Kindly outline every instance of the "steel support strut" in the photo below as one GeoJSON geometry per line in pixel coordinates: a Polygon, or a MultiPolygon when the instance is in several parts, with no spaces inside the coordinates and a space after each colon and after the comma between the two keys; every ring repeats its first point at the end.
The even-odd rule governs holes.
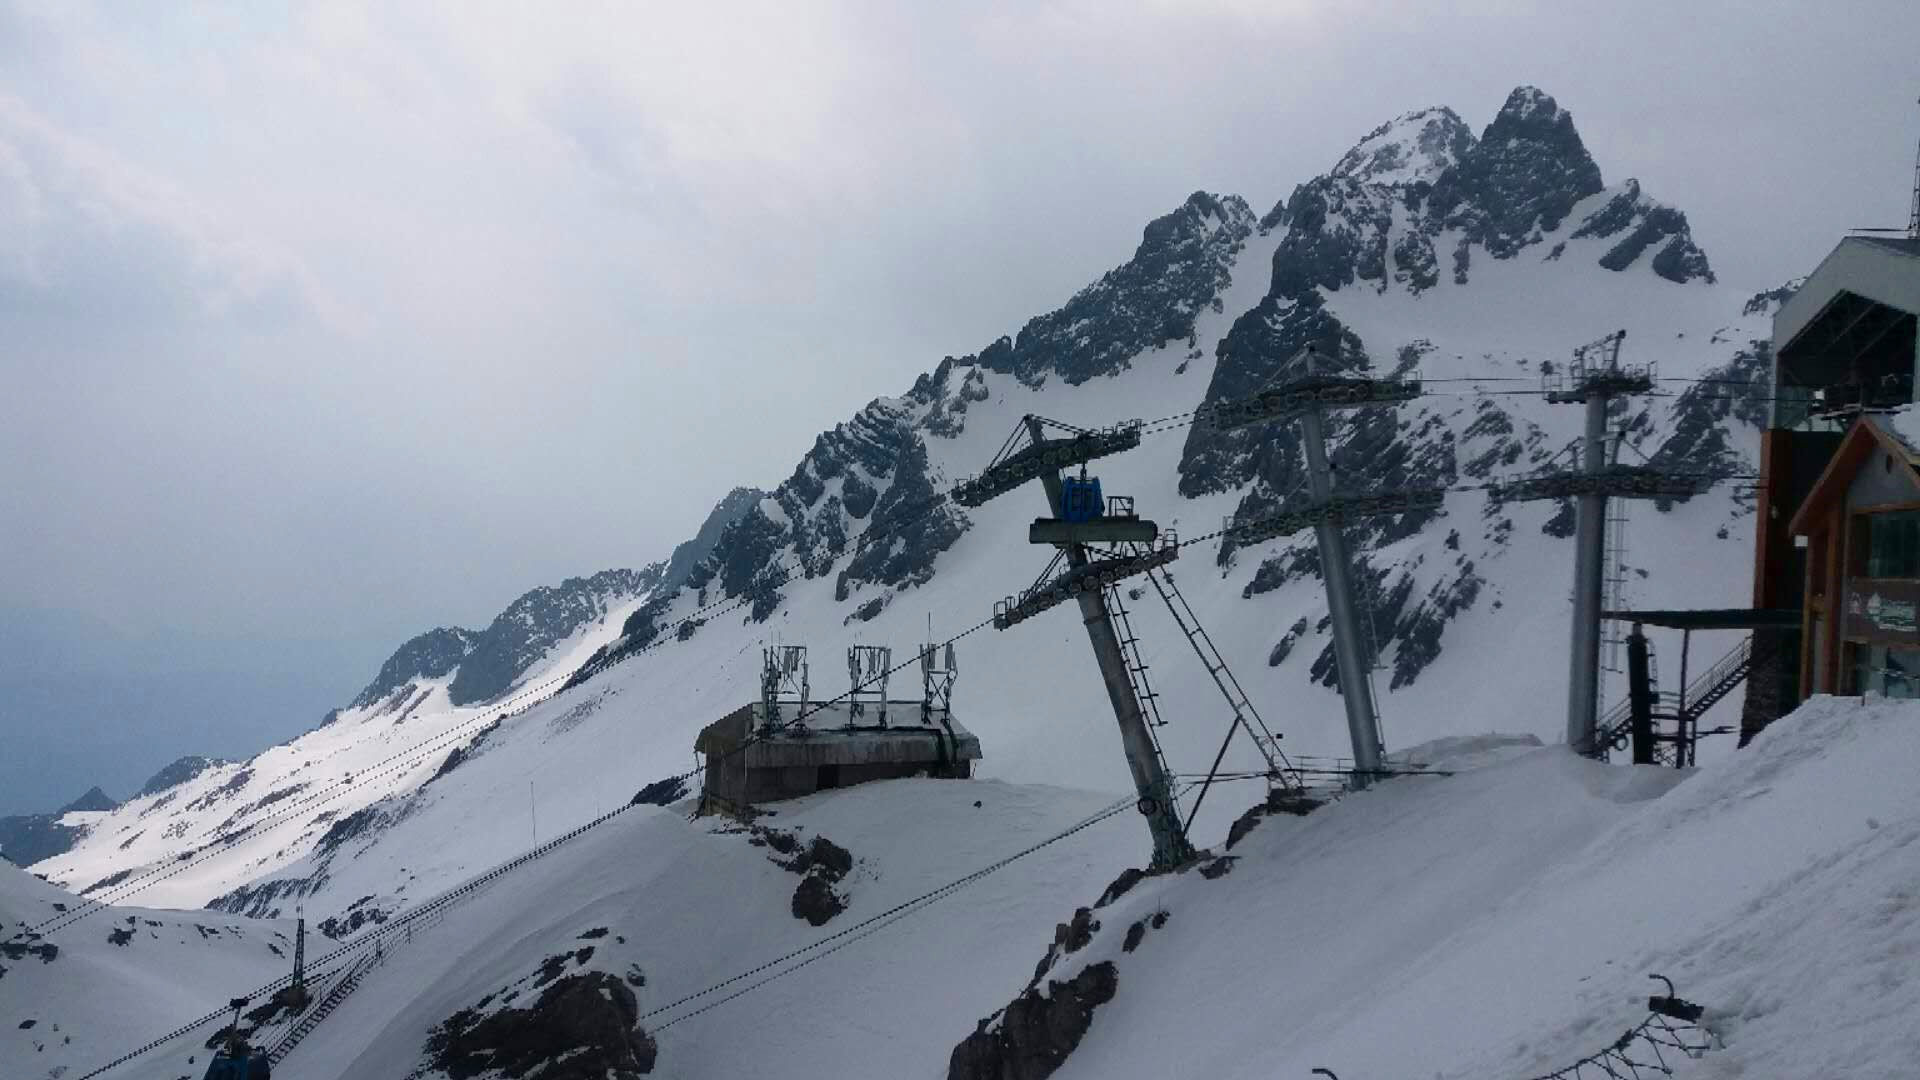
{"type": "MultiPolygon", "coordinates": [[[[1339,685],[1348,722],[1355,768],[1352,782],[1355,789],[1365,787],[1381,769],[1382,745],[1369,676],[1370,657],[1364,648],[1354,598],[1348,554],[1340,521],[1331,517],[1314,525],[1331,615],[1339,685]]],[[[1331,497],[1331,475],[1325,447],[1324,416],[1317,406],[1306,409],[1300,416],[1309,479],[1313,499],[1323,502],[1331,497]]]]}
{"type": "MultiPolygon", "coordinates": [[[[1077,594],[1078,605],[1120,730],[1126,760],[1153,839],[1152,868],[1167,869],[1188,861],[1194,854],[1179,821],[1171,782],[1148,731],[1144,713],[1131,683],[1121,645],[1101,589],[1092,587],[1077,594]]],[[[1039,474],[1055,518],[1062,517],[1062,489],[1058,471],[1047,469],[1039,474]]],[[[1070,568],[1078,569],[1089,563],[1084,545],[1072,544],[1065,549],[1070,568]]],[[[1036,443],[1043,437],[1039,420],[1029,416],[1027,423],[1036,443]]]]}

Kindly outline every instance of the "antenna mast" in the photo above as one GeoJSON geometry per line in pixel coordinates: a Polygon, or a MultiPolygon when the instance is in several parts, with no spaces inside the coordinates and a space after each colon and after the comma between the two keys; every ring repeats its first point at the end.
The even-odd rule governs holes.
{"type": "Polygon", "coordinates": [[[1916,151],[1915,173],[1907,235],[1910,240],[1920,241],[1920,151],[1916,151]]]}

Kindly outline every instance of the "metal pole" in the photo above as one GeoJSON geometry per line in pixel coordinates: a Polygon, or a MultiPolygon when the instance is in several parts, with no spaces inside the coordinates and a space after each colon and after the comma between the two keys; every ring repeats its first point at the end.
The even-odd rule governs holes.
{"type": "MultiPolygon", "coordinates": [[[[1371,658],[1364,652],[1354,600],[1347,550],[1339,523],[1326,520],[1314,526],[1332,621],[1339,686],[1347,717],[1354,760],[1353,787],[1365,788],[1380,770],[1383,751],[1367,668],[1371,658]]],[[[1309,408],[1301,415],[1308,474],[1314,500],[1322,502],[1331,496],[1331,476],[1325,448],[1324,417],[1317,408],[1309,408]]]]}
{"type": "MultiPolygon", "coordinates": [[[[1195,854],[1179,823],[1170,780],[1153,745],[1140,702],[1129,679],[1124,655],[1101,589],[1097,585],[1078,594],[1078,604],[1120,730],[1125,756],[1153,838],[1153,868],[1160,869],[1181,865],[1195,854]]],[[[1062,515],[1062,487],[1057,471],[1044,470],[1040,477],[1054,517],[1062,515]]],[[[1076,569],[1090,562],[1084,546],[1076,544],[1067,546],[1068,565],[1076,569]]],[[[1039,419],[1027,417],[1029,431],[1036,443],[1044,437],[1039,419]]]]}
{"type": "MultiPolygon", "coordinates": [[[[1603,550],[1606,496],[1597,493],[1578,496],[1576,523],[1576,563],[1574,580],[1567,730],[1567,743],[1579,754],[1593,754],[1597,716],[1598,669],[1603,582],[1603,550]]],[[[1586,428],[1584,438],[1584,472],[1591,474],[1603,473],[1605,466],[1605,437],[1609,395],[1591,391],[1586,398],[1586,428]]]]}
{"type": "Polygon", "coordinates": [[[1687,715],[1688,664],[1690,644],[1690,629],[1683,629],[1679,684],[1677,692],[1676,717],[1676,739],[1675,764],[1679,769],[1691,766],[1691,750],[1694,744],[1687,715]]]}
{"type": "Polygon", "coordinates": [[[1626,640],[1627,654],[1632,764],[1649,765],[1654,764],[1653,723],[1653,688],[1650,684],[1649,643],[1640,624],[1636,623],[1626,640]]]}

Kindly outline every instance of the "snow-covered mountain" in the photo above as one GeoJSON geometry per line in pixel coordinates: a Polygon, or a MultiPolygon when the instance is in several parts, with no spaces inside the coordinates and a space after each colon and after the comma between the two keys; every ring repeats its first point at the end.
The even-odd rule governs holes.
{"type": "MultiPolygon", "coordinates": [[[[964,511],[943,493],[987,464],[1027,413],[1083,427],[1148,420],[1141,447],[1095,465],[1108,493],[1134,495],[1142,514],[1189,537],[1270,512],[1301,487],[1301,448],[1285,426],[1218,431],[1193,416],[1277,380],[1308,343],[1345,369],[1422,374],[1428,393],[1399,409],[1360,409],[1332,422],[1340,488],[1454,487],[1443,506],[1351,527],[1379,664],[1383,730],[1391,750],[1495,730],[1552,738],[1561,730],[1571,551],[1569,507],[1496,501],[1471,485],[1565,460],[1581,416],[1532,392],[1575,346],[1623,327],[1630,361],[1657,364],[1662,388],[1617,416],[1632,455],[1690,470],[1752,471],[1767,390],[1769,317],[1780,297],[1720,282],[1681,214],[1627,179],[1608,186],[1564,109],[1539,90],[1519,88],[1478,137],[1451,109],[1422,109],[1385,124],[1262,215],[1239,196],[1198,193],[1146,227],[1135,256],[1052,311],[966,357],[947,357],[899,396],[879,398],[818,439],[777,489],[733,493],[687,547],[639,571],[609,571],[526,594],[483,631],[438,628],[403,644],[361,695],[309,733],[245,762],[220,764],[99,816],[73,849],[32,868],[90,901],[216,908],[222,917],[288,918],[297,903],[326,938],[349,941],[416,903],[632,800],[637,789],[689,769],[698,729],[755,696],[763,644],[809,644],[817,696],[837,695],[846,645],[892,644],[897,658],[976,626],[1044,568],[1049,553],[1026,544],[1026,523],[1044,507],[1036,487],[964,511]]],[[[560,968],[611,971],[646,1008],[651,1000],[833,930],[762,919],[755,898],[783,876],[745,836],[719,839],[646,808],[568,845],[558,880],[597,875],[576,893],[488,889],[463,942],[512,938],[484,962],[440,952],[384,1004],[373,1058],[310,1056],[298,1076],[370,1075],[370,1061],[417,1063],[426,1037],[463,1008],[547,992],[537,973],[568,936],[610,926],[627,941],[580,938],[594,959],[560,968]],[[657,926],[617,928],[612,911],[646,903],[657,926]],[[627,963],[672,975],[668,987],[626,981],[627,963]],[[737,930],[738,951],[698,951],[737,930]]],[[[906,784],[823,797],[790,811],[794,821],[853,850],[852,912],[972,867],[1129,792],[1117,737],[1077,620],[1063,612],[963,638],[954,709],[984,743],[981,785],[906,784]],[[868,854],[897,846],[918,862],[868,854]]],[[[1243,548],[1218,539],[1185,548],[1173,575],[1268,722],[1296,755],[1347,752],[1316,550],[1305,535],[1243,548]]],[[[1725,485],[1690,500],[1633,506],[1624,552],[1628,604],[1731,607],[1746,601],[1751,502],[1725,485]]],[[[970,971],[945,1004],[956,1029],[895,1038],[950,1048],[1025,980],[1032,936],[1146,853],[1145,831],[1128,815],[1098,826],[1103,844],[1080,871],[1011,886],[1002,916],[981,925],[1019,945],[970,971]]],[[[1205,771],[1231,714],[1151,591],[1129,600],[1167,725],[1157,732],[1177,773],[1205,771]]],[[[1211,799],[1194,827],[1198,844],[1218,843],[1250,797],[1211,799]]],[[[665,1074],[703,1076],[751,1059],[716,1050],[665,1074]]],[[[921,979],[958,986],[949,955],[929,946],[921,979]]],[[[111,911],[56,933],[98,936],[111,911]]],[[[694,1051],[676,1037],[659,1042],[662,1063],[694,1051]]],[[[1252,747],[1234,745],[1229,770],[1257,764],[1252,747]]],[[[908,994],[876,984],[860,998],[908,994]]]]}

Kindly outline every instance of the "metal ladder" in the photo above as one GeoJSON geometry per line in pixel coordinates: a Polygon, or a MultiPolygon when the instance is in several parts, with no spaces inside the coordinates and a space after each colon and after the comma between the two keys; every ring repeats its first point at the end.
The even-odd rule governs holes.
{"type": "Polygon", "coordinates": [[[1106,586],[1107,606],[1117,626],[1130,684],[1136,697],[1140,702],[1147,721],[1147,733],[1162,773],[1170,778],[1173,774],[1156,732],[1157,728],[1165,726],[1166,722],[1161,716],[1157,704],[1158,693],[1152,690],[1147,678],[1148,667],[1140,653],[1137,636],[1131,626],[1130,618],[1117,583],[1106,586]]]}
{"type": "Polygon", "coordinates": [[[1117,585],[1107,585],[1107,604],[1117,626],[1130,682],[1151,727],[1160,727],[1166,724],[1159,711],[1157,704],[1158,695],[1151,687],[1147,677],[1148,666],[1140,654],[1137,635],[1131,626],[1129,614],[1117,585]]]}
{"type": "Polygon", "coordinates": [[[1184,636],[1192,647],[1232,710],[1237,724],[1248,734],[1267,763],[1270,780],[1291,781],[1292,786],[1300,786],[1300,781],[1278,745],[1278,737],[1266,724],[1237,680],[1172,578],[1164,569],[1154,569],[1146,574],[1184,636]]]}
{"type": "Polygon", "coordinates": [[[269,1052],[270,1061],[277,1066],[340,1005],[357,987],[361,979],[373,965],[376,955],[374,950],[370,949],[354,960],[340,979],[329,990],[316,1005],[304,1014],[294,1028],[279,1040],[269,1052]]]}

